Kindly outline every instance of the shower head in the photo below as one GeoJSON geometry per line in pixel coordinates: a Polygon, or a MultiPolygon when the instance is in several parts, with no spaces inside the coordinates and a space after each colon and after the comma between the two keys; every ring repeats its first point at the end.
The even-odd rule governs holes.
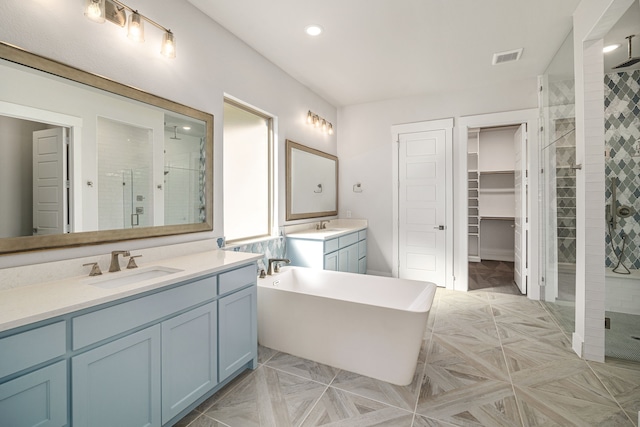
{"type": "Polygon", "coordinates": [[[177,137],[177,126],[174,126],[174,136],[172,137],[170,137],[170,139],[175,140],[181,140],[181,138],[177,137]]]}
{"type": "Polygon", "coordinates": [[[631,35],[626,37],[627,40],[628,38],[628,55],[629,55],[628,59],[621,63],[616,66],[613,67],[613,69],[616,69],[629,67],[639,62],[640,62],[640,57],[633,57],[632,54],[632,38],[636,36],[635,35],[631,35]]]}

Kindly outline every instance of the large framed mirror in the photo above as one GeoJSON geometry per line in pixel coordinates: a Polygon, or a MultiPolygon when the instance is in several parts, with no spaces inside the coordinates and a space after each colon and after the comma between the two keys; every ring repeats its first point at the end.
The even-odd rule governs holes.
{"type": "Polygon", "coordinates": [[[338,157],[300,144],[286,139],[286,220],[292,220],[313,218],[338,215],[338,157]]]}
{"type": "Polygon", "coordinates": [[[34,54],[0,42],[0,207],[0,254],[208,231],[213,230],[213,119],[212,115],[34,54]]]}

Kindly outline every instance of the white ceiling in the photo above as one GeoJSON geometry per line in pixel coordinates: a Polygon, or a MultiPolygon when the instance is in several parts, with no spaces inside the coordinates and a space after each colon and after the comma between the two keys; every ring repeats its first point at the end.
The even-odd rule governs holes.
{"type": "MultiPolygon", "coordinates": [[[[449,91],[494,84],[502,80],[525,80],[542,74],[572,27],[572,14],[580,0],[330,0],[319,1],[298,0],[187,0],[282,69],[336,106],[340,106],[429,93],[449,91]],[[492,54],[524,47],[524,52],[520,61],[491,66],[492,54]],[[313,39],[304,33],[304,27],[312,23],[321,25],[325,32],[313,39]]],[[[640,53],[640,39],[635,39],[640,53]]]]}

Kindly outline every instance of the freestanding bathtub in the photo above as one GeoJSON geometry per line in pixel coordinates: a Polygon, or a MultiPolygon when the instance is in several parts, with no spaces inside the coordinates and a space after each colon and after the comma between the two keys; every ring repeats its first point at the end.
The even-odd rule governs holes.
{"type": "Polygon", "coordinates": [[[263,346],[345,370],[399,385],[408,385],[413,378],[430,308],[436,291],[436,285],[432,283],[367,275],[320,270],[301,267],[283,267],[281,272],[258,280],[258,341],[263,346]]]}

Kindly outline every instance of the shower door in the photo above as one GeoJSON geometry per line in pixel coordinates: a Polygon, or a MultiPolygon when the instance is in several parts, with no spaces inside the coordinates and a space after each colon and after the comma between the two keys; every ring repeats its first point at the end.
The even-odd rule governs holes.
{"type": "Polygon", "coordinates": [[[576,158],[575,111],[575,83],[573,71],[573,35],[570,33],[540,80],[541,91],[539,100],[542,134],[540,155],[542,170],[540,175],[541,207],[540,247],[542,297],[545,305],[565,332],[569,338],[575,329],[576,259],[576,171],[574,167],[576,158]]]}

